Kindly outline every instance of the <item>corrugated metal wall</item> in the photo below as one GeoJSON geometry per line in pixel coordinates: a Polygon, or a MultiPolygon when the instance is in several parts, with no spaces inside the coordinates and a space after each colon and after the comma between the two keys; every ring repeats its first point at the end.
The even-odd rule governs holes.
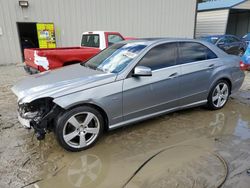
{"type": "Polygon", "coordinates": [[[205,35],[224,34],[225,34],[226,30],[229,12],[228,8],[224,10],[218,10],[210,11],[198,12],[197,15],[196,35],[196,37],[202,36],[205,35]]]}
{"type": "Polygon", "coordinates": [[[233,10],[231,10],[229,16],[228,24],[227,29],[227,34],[231,34],[236,35],[240,37],[244,35],[248,32],[250,32],[250,11],[248,12],[242,12],[236,13],[238,12],[233,12],[233,10]]]}
{"type": "Polygon", "coordinates": [[[159,0],[155,1],[151,0],[29,0],[29,7],[21,9],[18,4],[18,0],[0,0],[0,31],[2,27],[2,35],[0,35],[0,64],[16,63],[21,61],[21,55],[16,22],[53,22],[55,25],[57,46],[74,46],[79,45],[82,31],[101,30],[120,31],[124,36],[145,37],[165,36],[176,37],[193,37],[195,20],[196,0],[159,0]]]}

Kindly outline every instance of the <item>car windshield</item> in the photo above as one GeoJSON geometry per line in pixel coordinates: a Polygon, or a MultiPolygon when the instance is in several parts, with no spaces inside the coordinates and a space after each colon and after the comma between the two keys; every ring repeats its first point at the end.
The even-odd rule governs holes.
{"type": "Polygon", "coordinates": [[[83,65],[90,68],[103,71],[106,72],[113,73],[117,73],[121,71],[146,47],[146,45],[142,43],[129,43],[125,44],[123,43],[119,43],[115,44],[108,48],[104,50],[100,53],[92,58],[84,64],[81,65],[83,65]]]}
{"type": "Polygon", "coordinates": [[[213,37],[215,36],[211,37],[201,37],[200,39],[204,41],[210,42],[210,43],[214,44],[218,41],[219,37],[213,37]]]}

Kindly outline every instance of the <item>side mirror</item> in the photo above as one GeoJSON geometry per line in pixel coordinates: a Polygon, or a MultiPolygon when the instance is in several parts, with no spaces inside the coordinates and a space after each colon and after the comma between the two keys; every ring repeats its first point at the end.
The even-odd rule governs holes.
{"type": "Polygon", "coordinates": [[[143,66],[136,66],[134,69],[133,77],[134,75],[135,77],[138,76],[152,76],[152,72],[151,68],[143,66]]]}

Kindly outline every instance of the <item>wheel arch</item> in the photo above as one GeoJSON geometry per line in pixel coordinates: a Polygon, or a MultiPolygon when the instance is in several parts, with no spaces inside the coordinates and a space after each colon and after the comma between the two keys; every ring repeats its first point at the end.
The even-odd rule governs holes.
{"type": "Polygon", "coordinates": [[[212,110],[217,110],[222,108],[226,104],[231,93],[232,83],[230,79],[231,78],[225,77],[221,77],[219,78],[214,80],[214,81],[211,85],[207,99],[207,107],[212,110]],[[226,99],[224,100],[223,104],[219,104],[219,106],[217,101],[217,104],[214,104],[215,101],[213,101],[213,95],[215,88],[219,84],[220,84],[221,81],[224,81],[224,83],[226,82],[229,88],[229,92],[226,99]]]}
{"type": "Polygon", "coordinates": [[[107,114],[105,110],[103,108],[96,104],[85,102],[81,103],[80,103],[72,105],[65,109],[66,110],[70,110],[74,108],[82,106],[86,106],[91,107],[99,111],[101,114],[104,120],[104,126],[105,130],[108,130],[109,123],[109,119],[107,114]]]}
{"type": "Polygon", "coordinates": [[[211,90],[215,84],[216,83],[221,80],[222,80],[226,81],[229,85],[230,89],[230,93],[228,94],[231,94],[232,86],[232,82],[230,78],[226,76],[221,76],[223,77],[220,77],[214,80],[216,81],[212,82],[211,87],[210,85],[209,91],[211,91],[211,90]]]}

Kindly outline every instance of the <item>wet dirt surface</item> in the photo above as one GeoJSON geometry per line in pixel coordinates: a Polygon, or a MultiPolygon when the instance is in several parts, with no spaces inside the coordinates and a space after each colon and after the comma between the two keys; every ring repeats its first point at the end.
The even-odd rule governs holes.
{"type": "Polygon", "coordinates": [[[222,110],[210,111],[201,107],[173,113],[109,132],[105,133],[93,148],[77,153],[67,152],[58,145],[52,133],[48,134],[43,142],[38,142],[33,136],[33,131],[23,129],[17,120],[16,111],[16,97],[11,93],[10,88],[15,82],[26,75],[21,66],[0,67],[1,74],[0,97],[0,188],[11,187],[59,187],[63,188],[74,187],[126,187],[130,188],[145,187],[179,187],[195,188],[202,187],[217,187],[224,182],[223,187],[233,188],[237,187],[248,188],[250,184],[250,177],[247,173],[247,169],[250,169],[250,102],[248,98],[250,87],[250,73],[248,73],[240,92],[233,96],[222,110]]]}

